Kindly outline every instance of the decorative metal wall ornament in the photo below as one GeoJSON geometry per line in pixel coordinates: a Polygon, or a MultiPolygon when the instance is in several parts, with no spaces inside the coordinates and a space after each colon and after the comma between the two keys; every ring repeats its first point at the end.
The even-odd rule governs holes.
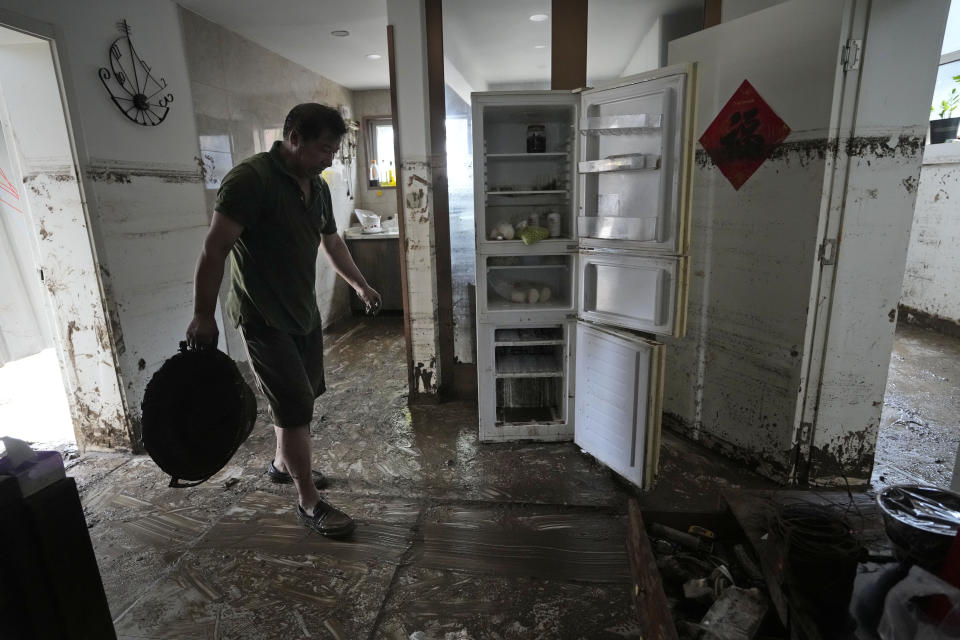
{"type": "Polygon", "coordinates": [[[155,126],[163,122],[169,110],[169,104],[175,99],[172,93],[161,94],[168,87],[165,79],[161,77],[159,81],[153,77],[151,67],[136,53],[130,37],[131,29],[127,22],[124,20],[116,25],[123,35],[113,42],[109,50],[109,58],[110,68],[103,67],[99,68],[99,77],[114,103],[129,120],[143,126],[155,126]]]}

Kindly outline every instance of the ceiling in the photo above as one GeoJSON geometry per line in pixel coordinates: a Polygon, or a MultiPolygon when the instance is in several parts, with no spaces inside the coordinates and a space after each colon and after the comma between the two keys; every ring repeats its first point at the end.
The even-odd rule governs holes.
{"type": "MultiPolygon", "coordinates": [[[[185,8],[227,28],[268,49],[353,90],[389,87],[386,45],[387,0],[275,0],[267,4],[259,0],[177,0],[185,8]],[[347,38],[330,35],[333,30],[349,30],[347,38]],[[380,54],[380,60],[369,60],[366,54],[380,54]]],[[[550,71],[550,21],[530,22],[531,14],[550,14],[551,0],[444,0],[444,45],[447,58],[476,89],[498,86],[548,83],[550,71]]],[[[702,6],[704,0],[590,0],[588,22],[588,83],[617,78],[630,61],[641,40],[659,15],[702,6]]]]}

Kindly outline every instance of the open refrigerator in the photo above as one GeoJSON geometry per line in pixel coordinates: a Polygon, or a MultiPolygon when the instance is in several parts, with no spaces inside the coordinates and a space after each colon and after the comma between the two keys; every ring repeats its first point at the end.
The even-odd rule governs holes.
{"type": "Polygon", "coordinates": [[[473,93],[475,204],[477,260],[477,359],[480,441],[488,442],[519,440],[570,440],[639,487],[649,487],[657,473],[665,364],[663,347],[656,335],[684,336],[687,303],[690,179],[695,72],[693,65],[678,65],[622,79],[611,85],[581,91],[491,92],[473,93]]]}

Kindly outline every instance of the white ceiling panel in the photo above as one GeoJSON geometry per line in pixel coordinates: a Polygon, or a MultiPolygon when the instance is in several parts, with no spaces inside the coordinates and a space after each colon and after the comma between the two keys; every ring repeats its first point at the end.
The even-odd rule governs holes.
{"type": "MultiPolygon", "coordinates": [[[[267,4],[259,0],[179,0],[182,6],[352,90],[386,88],[389,82],[386,48],[387,0],[276,0],[267,4]],[[340,38],[330,34],[335,30],[349,30],[350,36],[340,38]],[[364,56],[373,53],[383,56],[378,60],[369,60],[364,56]]],[[[493,86],[549,84],[551,47],[564,45],[551,42],[550,0],[443,0],[445,55],[470,84],[480,89],[493,86]],[[536,13],[549,15],[545,22],[532,22],[529,18],[536,13]]],[[[704,0],[590,0],[588,20],[588,81],[593,84],[620,76],[647,32],[659,16],[702,6],[704,0]]]]}

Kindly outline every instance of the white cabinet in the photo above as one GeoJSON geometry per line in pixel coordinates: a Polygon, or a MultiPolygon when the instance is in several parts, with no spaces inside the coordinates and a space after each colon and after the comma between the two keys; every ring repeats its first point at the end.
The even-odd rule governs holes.
{"type": "Polygon", "coordinates": [[[663,346],[651,338],[655,335],[684,335],[688,274],[687,261],[693,67],[683,65],[625,79],[613,85],[576,94],[568,92],[492,92],[473,95],[477,271],[477,349],[480,432],[481,441],[574,439],[583,449],[640,486],[648,486],[655,476],[662,408],[663,346]]]}

